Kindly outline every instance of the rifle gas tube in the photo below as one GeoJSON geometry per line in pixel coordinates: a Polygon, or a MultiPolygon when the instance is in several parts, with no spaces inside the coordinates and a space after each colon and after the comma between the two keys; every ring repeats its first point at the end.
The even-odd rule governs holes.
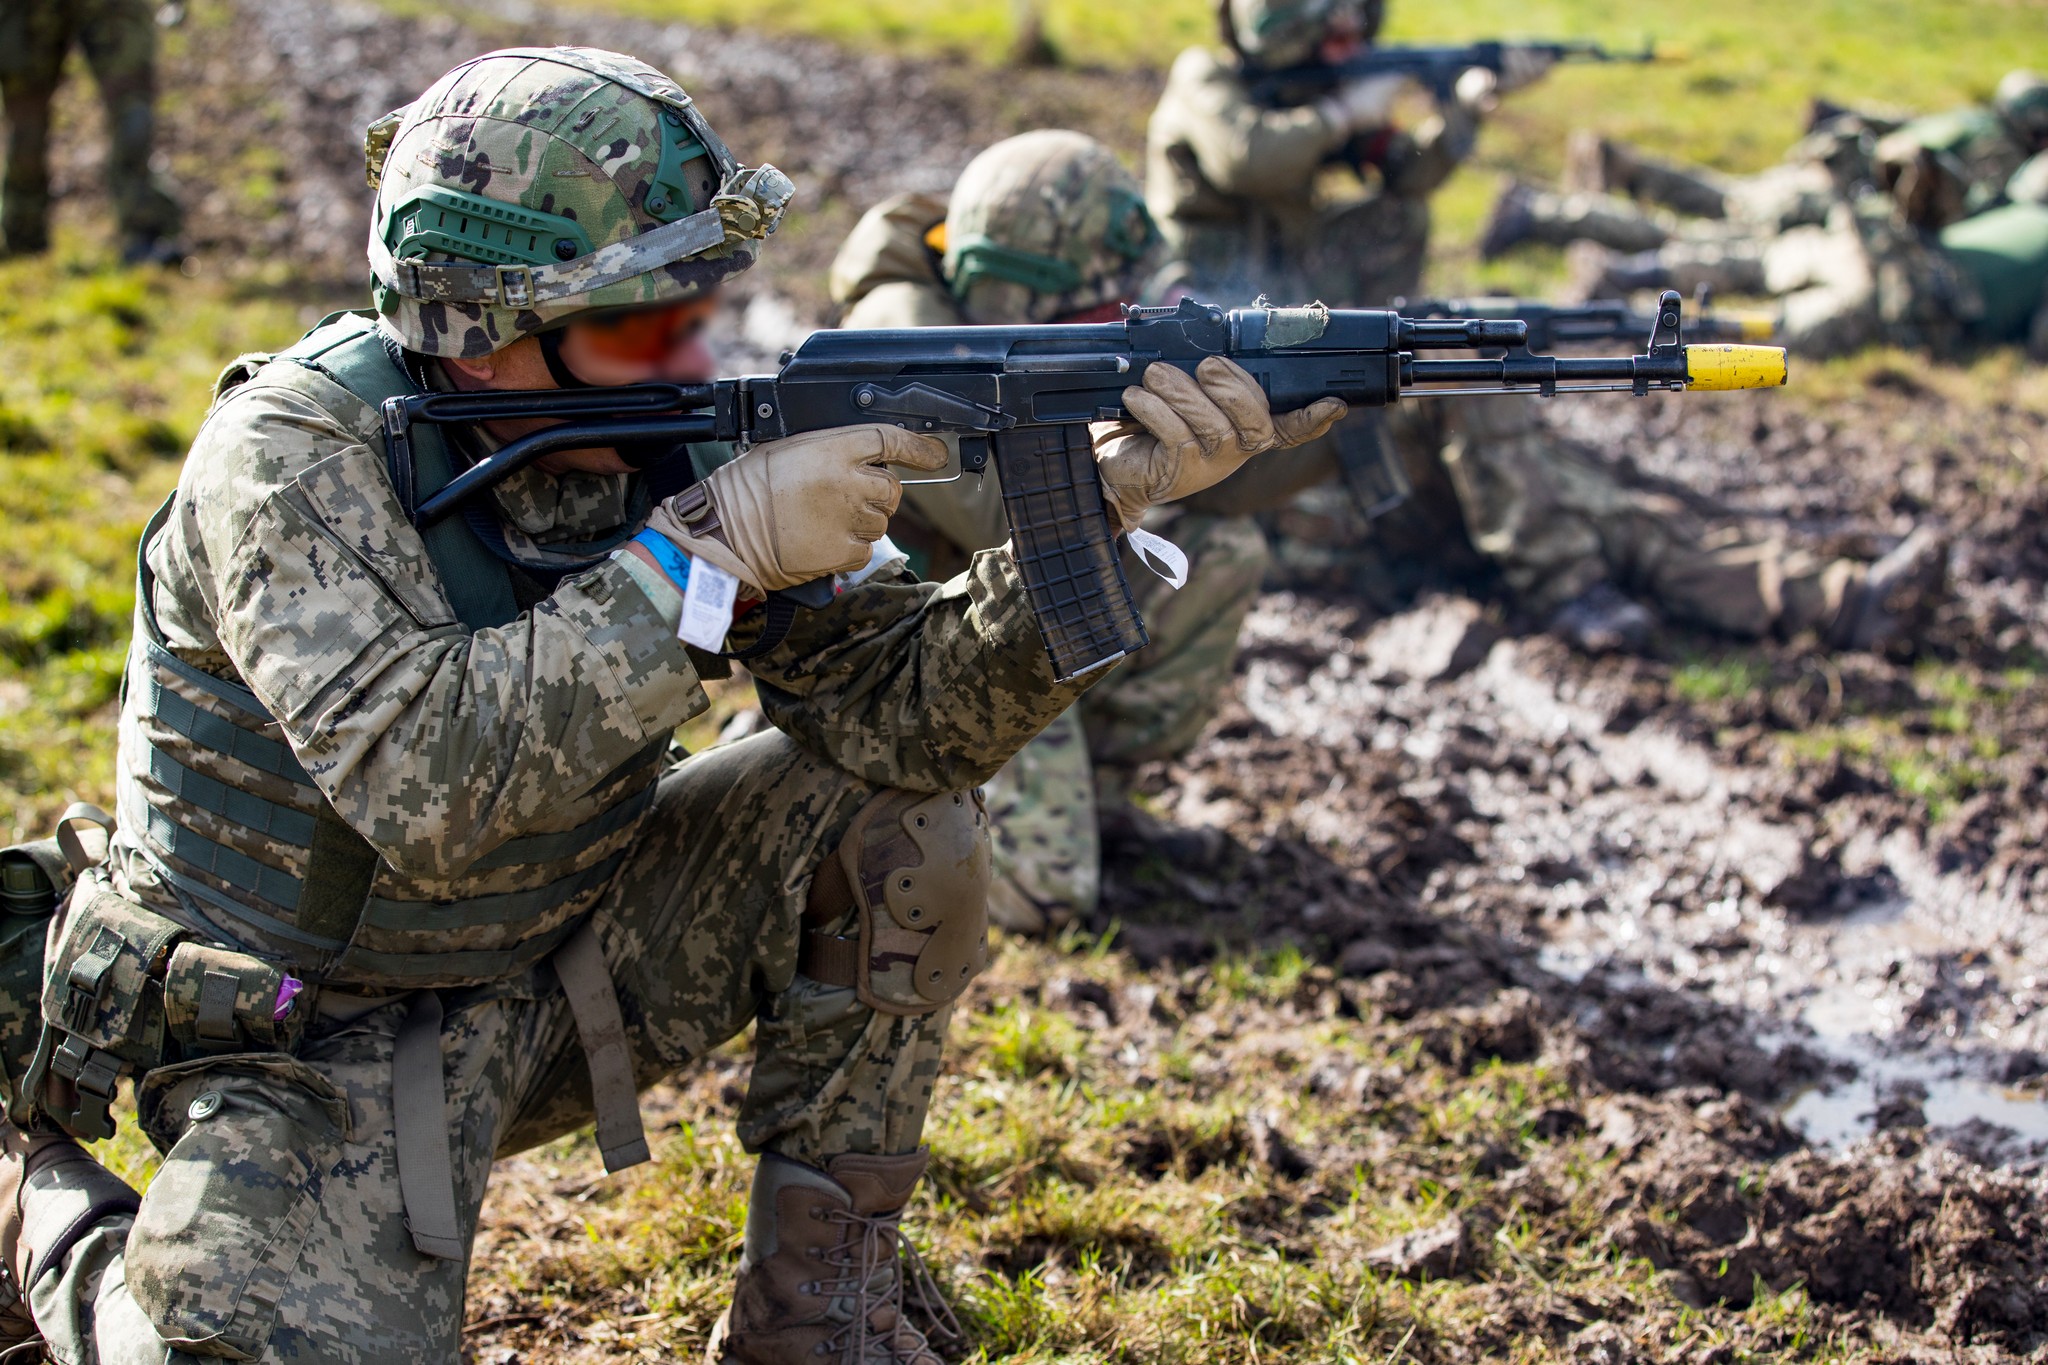
{"type": "MultiPolygon", "coordinates": [[[[1593,300],[1579,305],[1552,304],[1542,300],[1513,297],[1472,297],[1443,299],[1396,300],[1392,306],[1403,315],[1418,318],[1520,319],[1529,325],[1528,348],[1536,352],[1647,335],[1655,328],[1656,314],[1634,307],[1622,299],[1593,300]]],[[[1694,342],[1770,343],[1776,336],[1776,319],[1769,313],[1702,309],[1685,320],[1686,335],[1694,342]]]]}
{"type": "Polygon", "coordinates": [[[1414,319],[1390,311],[1255,307],[1228,311],[1185,299],[1175,308],[1130,308],[1121,322],[1094,324],[817,332],[772,375],[604,390],[430,394],[390,399],[383,410],[388,438],[402,448],[414,424],[550,417],[561,424],[507,443],[421,503],[415,520],[428,524],[551,450],[716,440],[756,443],[825,428],[875,422],[958,436],[963,474],[1000,466],[1011,548],[1059,679],[1076,677],[1143,647],[1148,639],[1123,574],[1094,459],[1089,423],[1124,419],[1123,393],[1154,363],[1191,371],[1207,355],[1229,356],[1256,377],[1278,410],[1334,395],[1357,407],[1381,407],[1408,396],[1450,393],[1555,393],[1757,387],[1785,382],[1784,352],[1763,347],[1683,345],[1678,294],[1668,293],[1644,355],[1558,358],[1528,352],[1528,323],[1519,319],[1414,319]],[[1503,352],[1474,359],[1427,359],[1417,353],[1442,349],[1503,352]]]}

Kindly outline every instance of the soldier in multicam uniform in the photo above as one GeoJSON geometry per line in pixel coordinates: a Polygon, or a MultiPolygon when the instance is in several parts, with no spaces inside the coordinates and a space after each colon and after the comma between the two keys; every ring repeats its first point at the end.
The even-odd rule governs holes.
{"type": "MultiPolygon", "coordinates": [[[[0,856],[8,904],[78,874],[46,937],[40,1002],[4,1002],[7,1121],[0,1124],[0,1331],[74,1362],[455,1360],[467,1258],[492,1159],[592,1122],[609,1168],[646,1159],[634,1093],[756,1023],[756,1063],[738,1130],[758,1161],[735,1297],[709,1348],[712,1362],[938,1365],[905,1297],[938,1304],[899,1227],[927,1158],[918,1145],[950,1005],[983,962],[988,844],[975,786],[1075,701],[1085,683],[1057,684],[1008,552],[985,551],[947,584],[916,582],[885,551],[900,486],[886,464],[937,468],[943,443],[887,426],[850,427],[761,444],[661,501],[613,450],[564,452],[499,486],[488,505],[419,531],[405,509],[520,424],[415,440],[408,461],[384,441],[380,400],[418,391],[575,388],[706,374],[700,328],[719,282],[749,267],[792,192],[779,171],[741,167],[676,84],[630,57],[559,47],[498,53],[464,64],[371,133],[376,314],[338,315],[283,354],[231,366],[171,500],[146,530],[121,729],[118,829],[104,854],[70,821],[64,843],[0,856]],[[687,582],[737,578],[743,601],[832,574],[841,591],[771,645],[752,609],[735,623],[776,731],[677,761],[670,740],[725,664],[677,639],[687,582]],[[136,1080],[138,1120],[165,1160],[140,1201],[66,1134],[107,1131],[107,1102],[124,1074],[136,1080]],[[44,1027],[20,1037],[25,1003],[44,1027]]],[[[1127,398],[1145,422],[1104,430],[1096,448],[1109,505],[1127,523],[1343,409],[1335,400],[1277,417],[1244,371],[1219,360],[1191,376],[1159,366],[1127,398]]]]}
{"type": "Polygon", "coordinates": [[[1897,124],[1874,115],[1842,110],[1821,115],[1777,164],[1752,176],[1732,176],[1707,168],[1662,159],[1583,129],[1568,138],[1562,192],[1544,192],[1520,181],[1510,181],[1498,199],[1480,238],[1480,256],[1490,261],[1527,242],[1563,245],[1586,239],[1623,251],[1652,250],[1673,240],[1691,237],[1704,242],[1783,232],[1798,226],[1824,224],[1834,205],[1875,183],[1878,145],[1897,124]]]}
{"type": "MultiPolygon", "coordinates": [[[[1530,404],[1512,399],[1464,398],[1358,415],[1330,441],[1260,465],[1186,506],[1191,511],[1271,514],[1307,489],[1307,502],[1332,499],[1360,462],[1347,440],[1377,420],[1414,485],[1449,489],[1455,508],[1413,508],[1396,516],[1431,519],[1405,536],[1425,554],[1461,523],[1476,549],[1493,561],[1522,606],[1582,648],[1627,648],[1641,642],[1655,621],[1644,602],[1673,618],[1744,638],[1816,630],[1834,645],[1869,648],[1897,635],[1940,578],[1944,551],[1932,534],[1911,535],[1879,565],[1824,558],[1703,521],[1679,500],[1625,484],[1590,448],[1548,431],[1530,404]]],[[[1221,16],[1228,55],[1193,48],[1176,60],[1148,135],[1147,195],[1192,291],[1231,304],[1263,291],[1285,304],[1313,299],[1340,306],[1378,306],[1418,290],[1429,221],[1427,198],[1471,150],[1481,118],[1499,96],[1543,76],[1548,64],[1533,54],[1499,78],[1477,69],[1459,80],[1457,97],[1411,134],[1389,125],[1398,84],[1378,78],[1353,83],[1315,102],[1265,108],[1251,98],[1248,73],[1317,59],[1336,62],[1377,35],[1383,0],[1230,0],[1221,16]],[[1333,206],[1321,197],[1332,163],[1358,168],[1377,182],[1376,190],[1333,206]]],[[[1356,534],[1354,513],[1298,517],[1337,536],[1356,534]]],[[[1281,543],[1284,560],[1298,556],[1288,536],[1281,543]]]]}
{"type": "MultiPolygon", "coordinates": [[[[1227,688],[1240,627],[1259,591],[1269,559],[1260,529],[1247,517],[1189,514],[1165,507],[1146,519],[1146,528],[1174,540],[1190,557],[1190,577],[1177,591],[1128,553],[1125,563],[1153,642],[1018,753],[986,787],[993,828],[996,879],[990,894],[991,919],[1008,930],[1036,933],[1090,913],[1098,902],[1101,833],[1152,833],[1123,798],[1136,765],[1184,751],[1215,713],[1227,688]]],[[[834,261],[830,288],[849,328],[1114,321],[1158,265],[1157,232],[1136,181],[1107,147],[1079,133],[1045,130],[1014,137],[982,151],[964,170],[948,199],[910,193],[887,200],[863,216],[834,261]]],[[[929,576],[944,577],[1006,536],[998,476],[910,486],[890,532],[929,576]]]]}
{"type": "MultiPolygon", "coordinates": [[[[1991,105],[1914,119],[1879,137],[1874,124],[1823,178],[1836,187],[1830,194],[1817,187],[1795,214],[1736,213],[1689,223],[1642,211],[1611,193],[1547,195],[1512,186],[1495,210],[1484,245],[1494,254],[1526,241],[1575,245],[1576,288],[1589,295],[1662,287],[1777,296],[1783,299],[1780,338],[1806,355],[1839,354],[1880,342],[1941,347],[1961,342],[2025,341],[2048,356],[2048,314],[2042,314],[2039,208],[2048,190],[2048,78],[2017,70],[2001,80],[1991,105]]],[[[1602,163],[1588,187],[1640,191],[1642,161],[1621,152],[1581,158],[1602,163]]],[[[1647,183],[1671,185],[1685,178],[1677,168],[1650,171],[1647,183]]],[[[1704,193],[1720,182],[1708,173],[1694,189],[1693,205],[1712,208],[1704,193]]]]}
{"type": "Polygon", "coordinates": [[[124,257],[128,262],[174,259],[180,216],[176,203],[154,177],[150,165],[154,123],[155,7],[146,0],[10,0],[0,8],[0,87],[8,129],[4,186],[0,186],[0,254],[30,254],[47,249],[50,200],[49,146],[52,104],[71,49],[82,49],[94,77],[105,112],[109,141],[106,170],[124,257]]]}

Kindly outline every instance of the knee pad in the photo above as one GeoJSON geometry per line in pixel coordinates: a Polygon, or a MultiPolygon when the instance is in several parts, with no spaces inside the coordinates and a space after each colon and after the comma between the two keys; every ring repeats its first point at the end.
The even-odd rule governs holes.
{"type": "Polygon", "coordinates": [[[825,984],[850,987],[872,1008],[895,1016],[933,1013],[957,998],[988,961],[987,914],[991,867],[988,821],[979,792],[918,793],[885,789],[863,806],[814,880],[805,917],[807,928],[798,965],[803,974],[825,984]],[[851,909],[853,924],[842,923],[851,909]]]}

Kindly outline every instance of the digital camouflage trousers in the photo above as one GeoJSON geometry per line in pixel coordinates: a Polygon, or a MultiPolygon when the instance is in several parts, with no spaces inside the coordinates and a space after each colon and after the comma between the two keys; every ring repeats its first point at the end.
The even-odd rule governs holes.
{"type": "Polygon", "coordinates": [[[997,876],[992,895],[991,916],[1006,928],[1035,928],[1034,918],[1057,922],[1088,915],[1100,894],[1099,803],[1120,800],[1136,765],[1172,757],[1188,748],[1215,715],[1230,685],[1240,627],[1257,597],[1270,560],[1263,535],[1251,518],[1167,513],[1157,527],[1190,556],[1189,580],[1177,591],[1126,553],[1125,566],[1152,642],[1017,753],[987,786],[997,876]]]}
{"type": "MultiPolygon", "coordinates": [[[[404,1002],[328,998],[299,1053],[212,1058],[152,1072],[141,1088],[144,1125],[170,1149],[136,1216],[107,1220],[34,1287],[33,1309],[54,1357],[70,1365],[165,1365],[202,1356],[301,1362],[455,1361],[460,1353],[466,1262],[419,1255],[406,1226],[395,1148],[391,1060],[404,1002]]],[[[796,973],[798,933],[812,872],[877,789],[830,766],[773,732],[689,758],[662,777],[654,804],[594,922],[615,983],[640,1086],[652,1085],[757,1022],[754,1071],[737,1123],[743,1144],[816,1164],[835,1153],[905,1153],[918,1145],[949,1015],[889,1016],[796,973]]],[[[442,1037],[459,1225],[472,1238],[494,1160],[592,1122],[591,1091],[572,1016],[561,995],[527,980],[443,994],[442,1037]]]]}

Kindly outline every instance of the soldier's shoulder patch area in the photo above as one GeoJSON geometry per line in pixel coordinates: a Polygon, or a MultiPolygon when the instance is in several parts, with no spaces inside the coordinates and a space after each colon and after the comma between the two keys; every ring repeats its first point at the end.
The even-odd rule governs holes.
{"type": "Polygon", "coordinates": [[[381,642],[419,628],[396,595],[336,531],[324,523],[298,484],[272,492],[254,513],[220,574],[218,635],[237,669],[273,714],[289,724],[307,716],[318,699],[332,687],[352,683],[351,670],[360,660],[382,658],[381,642]]]}
{"type": "Polygon", "coordinates": [[[384,584],[422,626],[454,625],[456,617],[419,530],[406,518],[390,482],[382,454],[368,447],[355,444],[317,461],[297,477],[296,485],[324,526],[384,584]]]}

